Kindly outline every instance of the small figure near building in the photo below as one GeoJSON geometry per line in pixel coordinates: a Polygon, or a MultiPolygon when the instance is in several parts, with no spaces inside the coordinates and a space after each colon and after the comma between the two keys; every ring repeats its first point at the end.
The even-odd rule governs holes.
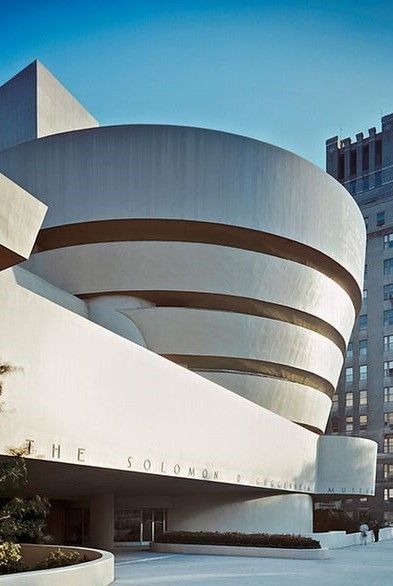
{"type": "Polygon", "coordinates": [[[374,541],[377,542],[379,541],[379,536],[380,526],[377,520],[374,520],[371,527],[373,532],[374,537],[374,541]]]}
{"type": "Polygon", "coordinates": [[[359,528],[361,535],[361,539],[360,543],[363,545],[366,545],[367,543],[367,536],[369,529],[369,527],[367,523],[363,522],[360,526],[359,528]]]}

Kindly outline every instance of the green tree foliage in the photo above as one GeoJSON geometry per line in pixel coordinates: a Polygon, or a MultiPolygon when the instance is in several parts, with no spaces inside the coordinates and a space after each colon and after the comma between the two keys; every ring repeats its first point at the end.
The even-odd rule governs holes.
{"type": "MultiPolygon", "coordinates": [[[[14,552],[12,545],[18,542],[38,542],[43,538],[46,519],[49,509],[49,502],[44,498],[37,495],[27,497],[21,496],[22,491],[28,484],[28,476],[25,458],[27,448],[22,447],[9,449],[9,457],[3,457],[0,461],[0,543],[4,545],[3,549],[4,556],[7,551],[14,552]]],[[[16,368],[11,365],[0,362],[0,396],[3,391],[3,377],[14,372],[16,368]]]]}

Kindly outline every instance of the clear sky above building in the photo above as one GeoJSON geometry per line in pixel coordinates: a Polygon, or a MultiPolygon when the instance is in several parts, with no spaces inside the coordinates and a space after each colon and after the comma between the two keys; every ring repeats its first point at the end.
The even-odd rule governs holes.
{"type": "Polygon", "coordinates": [[[103,124],[136,123],[168,123],[209,127],[247,135],[280,145],[301,155],[324,167],[324,140],[333,135],[350,136],[377,124],[381,115],[393,111],[393,77],[391,73],[391,57],[393,53],[393,3],[385,0],[320,0],[312,1],[194,0],[155,0],[13,1],[0,2],[0,84],[36,58],[41,60],[103,124]]]}

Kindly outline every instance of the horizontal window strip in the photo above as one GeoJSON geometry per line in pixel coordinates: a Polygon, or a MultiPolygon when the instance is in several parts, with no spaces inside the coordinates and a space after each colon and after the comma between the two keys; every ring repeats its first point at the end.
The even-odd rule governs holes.
{"type": "Polygon", "coordinates": [[[224,311],[268,318],[296,325],[318,333],[334,342],[344,355],[346,347],[345,341],[339,332],[327,322],[306,312],[291,307],[250,298],[221,294],[201,292],[175,291],[159,291],[133,290],[131,291],[115,291],[83,294],[77,295],[82,299],[96,298],[101,296],[116,295],[128,295],[150,301],[158,307],[175,307],[224,311]]]}
{"type": "Polygon", "coordinates": [[[329,381],[313,373],[294,367],[287,365],[260,360],[243,358],[199,355],[177,354],[163,354],[164,357],[174,362],[191,370],[206,371],[226,371],[237,372],[247,374],[257,374],[261,376],[265,375],[271,377],[298,383],[315,389],[323,393],[332,398],[334,393],[334,387],[329,381]]]}
{"type": "Polygon", "coordinates": [[[35,252],[51,250],[71,246],[96,243],[128,241],[172,241],[205,243],[226,246],[259,252],[290,260],[315,269],[336,281],[350,296],[357,313],[361,306],[361,292],[353,276],[342,266],[324,253],[302,243],[274,234],[241,227],[215,223],[187,220],[165,219],[113,219],[72,224],[42,229],[37,238],[35,252]]]}

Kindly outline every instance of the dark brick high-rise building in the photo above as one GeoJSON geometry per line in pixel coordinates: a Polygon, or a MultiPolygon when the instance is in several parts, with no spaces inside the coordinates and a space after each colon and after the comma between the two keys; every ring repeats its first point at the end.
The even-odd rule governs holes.
{"type": "Polygon", "coordinates": [[[383,117],[381,133],[371,128],[366,136],[361,133],[357,134],[355,143],[349,138],[341,140],[336,136],[326,141],[326,170],[346,187],[361,208],[367,228],[367,245],[363,304],[347,350],[345,362],[334,401],[330,422],[330,433],[347,434],[370,438],[378,443],[377,487],[375,497],[345,498],[338,504],[358,520],[366,510],[383,523],[393,523],[393,113],[383,117]]]}

